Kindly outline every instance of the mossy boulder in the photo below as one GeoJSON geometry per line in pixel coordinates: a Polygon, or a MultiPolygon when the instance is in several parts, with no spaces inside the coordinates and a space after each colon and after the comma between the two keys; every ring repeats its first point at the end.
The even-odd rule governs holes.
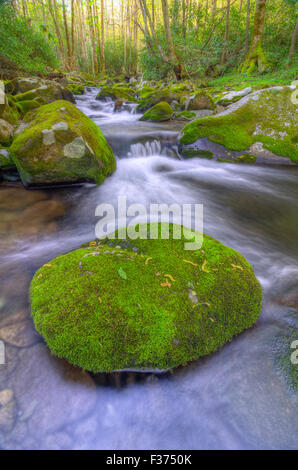
{"type": "Polygon", "coordinates": [[[11,159],[9,149],[0,147],[0,170],[8,170],[15,169],[15,165],[11,159]]]}
{"type": "MultiPolygon", "coordinates": [[[[196,251],[185,251],[185,239],[174,240],[174,231],[182,231],[180,226],[170,225],[170,239],[127,240],[119,239],[109,240],[94,241],[77,250],[58,257],[38,270],[33,279],[30,292],[33,318],[36,328],[44,338],[53,354],[83,368],[94,372],[124,370],[168,370],[210,354],[256,322],[261,312],[262,290],[251,266],[240,254],[206,235],[202,248],[196,251]]],[[[161,224],[136,226],[141,231],[160,230],[161,224]]],[[[187,229],[187,236],[195,234],[187,229]]]]}
{"type": "Polygon", "coordinates": [[[273,154],[290,158],[293,162],[298,163],[298,150],[297,143],[298,137],[297,114],[297,107],[294,103],[293,96],[294,91],[293,87],[274,87],[269,89],[255,92],[243,98],[218,115],[205,118],[198,119],[187,125],[182,132],[181,143],[186,145],[194,143],[200,138],[206,137],[210,140],[223,145],[228,149],[238,151],[249,150],[254,143],[260,143],[273,154]]]}
{"type": "Polygon", "coordinates": [[[193,112],[187,111],[183,111],[179,113],[176,113],[175,115],[175,119],[177,120],[186,121],[190,121],[196,118],[196,114],[193,112]]]}
{"type": "Polygon", "coordinates": [[[38,88],[43,85],[44,85],[45,81],[39,77],[21,77],[19,78],[15,78],[11,80],[6,83],[5,88],[6,92],[10,94],[14,94],[25,93],[31,90],[38,88]]]}
{"type": "Polygon", "coordinates": [[[3,119],[0,119],[0,144],[8,145],[11,141],[13,135],[14,129],[14,128],[10,123],[3,119]]]}
{"type": "Polygon", "coordinates": [[[189,97],[190,98],[186,100],[186,106],[187,110],[192,111],[200,110],[204,109],[213,110],[215,107],[212,97],[208,94],[202,91],[203,92],[200,91],[189,97]]]}
{"type": "Polygon", "coordinates": [[[99,184],[103,182],[106,176],[110,175],[115,169],[116,165],[113,153],[97,125],[69,102],[60,100],[42,107],[26,115],[21,127],[17,132],[10,150],[11,154],[20,174],[24,186],[37,186],[78,183],[88,181],[99,184]]]}
{"type": "Polygon", "coordinates": [[[98,94],[96,98],[98,100],[103,100],[107,98],[110,98],[114,100],[121,98],[122,99],[133,102],[137,102],[137,100],[134,95],[134,93],[132,89],[127,87],[111,86],[103,86],[98,94]]]}
{"type": "Polygon", "coordinates": [[[173,110],[169,104],[165,102],[161,102],[149,109],[140,120],[143,121],[147,121],[160,122],[167,121],[171,119],[173,115],[173,110]]]}
{"type": "Polygon", "coordinates": [[[182,157],[186,159],[195,158],[212,159],[214,154],[210,151],[201,149],[195,149],[190,147],[188,148],[183,148],[180,153],[181,153],[182,157]]]}
{"type": "Polygon", "coordinates": [[[83,85],[79,84],[68,84],[66,88],[75,95],[84,95],[85,91],[85,87],[83,85]]]}
{"type": "Polygon", "coordinates": [[[29,112],[40,107],[41,105],[41,103],[37,100],[26,100],[18,102],[17,101],[16,105],[22,117],[23,117],[29,112]]]}
{"type": "Polygon", "coordinates": [[[69,89],[63,87],[55,82],[48,82],[40,87],[23,93],[18,94],[14,96],[16,104],[18,102],[35,100],[43,98],[47,103],[51,103],[58,100],[66,100],[75,103],[75,99],[72,93],[69,89]]]}

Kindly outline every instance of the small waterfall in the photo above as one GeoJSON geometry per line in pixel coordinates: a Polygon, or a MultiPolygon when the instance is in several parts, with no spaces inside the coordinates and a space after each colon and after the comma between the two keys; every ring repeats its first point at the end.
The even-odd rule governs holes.
{"type": "Polygon", "coordinates": [[[130,150],[129,154],[128,152],[128,157],[132,158],[143,157],[148,157],[156,155],[161,155],[162,151],[161,143],[159,141],[155,140],[153,141],[147,141],[145,144],[139,143],[131,145],[130,150]]]}
{"type": "Polygon", "coordinates": [[[128,153],[128,158],[138,158],[156,156],[165,156],[173,158],[178,158],[178,148],[176,147],[172,148],[162,147],[161,141],[156,140],[152,141],[148,141],[145,143],[138,143],[131,145],[130,150],[128,153]]]}

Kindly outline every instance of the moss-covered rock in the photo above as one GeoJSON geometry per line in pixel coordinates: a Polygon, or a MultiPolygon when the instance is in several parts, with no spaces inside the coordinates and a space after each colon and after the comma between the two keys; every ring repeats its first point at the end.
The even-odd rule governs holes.
{"type": "Polygon", "coordinates": [[[3,119],[0,119],[0,144],[8,145],[11,141],[14,130],[14,128],[10,123],[3,119]]]}
{"type": "Polygon", "coordinates": [[[16,105],[22,117],[23,117],[29,112],[40,107],[41,105],[41,103],[37,100],[26,100],[18,102],[17,101],[16,105]]]}
{"type": "Polygon", "coordinates": [[[175,114],[175,119],[183,121],[190,121],[196,118],[196,114],[192,112],[188,111],[182,111],[182,112],[175,114]]]}
{"type": "Polygon", "coordinates": [[[248,150],[254,143],[259,142],[267,149],[277,155],[290,158],[294,162],[298,163],[298,153],[297,140],[298,136],[297,119],[297,108],[292,99],[293,87],[276,87],[255,92],[242,99],[237,103],[231,106],[225,111],[215,116],[195,120],[184,128],[181,139],[181,144],[192,144],[200,138],[207,137],[212,141],[223,145],[229,149],[239,151],[248,150]]]}
{"type": "Polygon", "coordinates": [[[143,121],[149,121],[160,122],[167,121],[171,119],[173,115],[173,110],[169,104],[165,102],[161,102],[149,109],[140,120],[143,121]]]}
{"type": "Polygon", "coordinates": [[[29,186],[52,185],[66,183],[74,183],[86,181],[92,181],[100,184],[110,174],[114,171],[116,166],[114,156],[98,126],[68,101],[57,101],[51,104],[43,106],[25,116],[24,121],[14,140],[10,150],[13,160],[17,167],[24,185],[29,186]]]}
{"type": "Polygon", "coordinates": [[[98,94],[96,98],[98,100],[102,100],[106,98],[110,98],[114,100],[118,99],[119,98],[124,99],[128,101],[134,102],[138,102],[134,95],[134,93],[132,89],[127,87],[111,86],[103,86],[98,94]]]}
{"type": "Polygon", "coordinates": [[[212,159],[214,154],[213,153],[213,152],[207,150],[195,149],[190,147],[188,148],[183,148],[181,151],[181,155],[186,159],[195,158],[199,158],[212,159]]]}
{"type": "MultiPolygon", "coordinates": [[[[91,243],[77,250],[58,257],[37,271],[31,285],[32,316],[37,330],[42,334],[53,354],[85,369],[97,372],[130,369],[171,369],[211,353],[256,322],[261,311],[262,291],[250,265],[240,254],[205,235],[202,249],[193,252],[184,250],[184,239],[174,241],[173,230],[181,230],[180,226],[170,225],[170,240],[103,240],[91,243]]],[[[159,227],[159,224],[137,226],[141,231],[159,227]]]]}
{"type": "Polygon", "coordinates": [[[83,95],[85,92],[85,87],[83,85],[79,84],[70,84],[65,87],[75,95],[83,95]]]}
{"type": "Polygon", "coordinates": [[[18,94],[14,96],[15,102],[30,101],[35,100],[40,98],[44,99],[47,103],[51,103],[55,101],[64,99],[73,103],[76,102],[72,93],[69,89],[63,87],[57,83],[50,82],[40,87],[27,92],[18,94]]]}
{"type": "Polygon", "coordinates": [[[0,147],[0,170],[8,170],[15,169],[15,165],[10,157],[9,149],[0,147]]]}
{"type": "Polygon", "coordinates": [[[187,110],[192,111],[205,109],[212,110],[216,107],[215,106],[212,97],[208,94],[202,91],[199,92],[192,96],[186,101],[187,105],[187,110]]]}

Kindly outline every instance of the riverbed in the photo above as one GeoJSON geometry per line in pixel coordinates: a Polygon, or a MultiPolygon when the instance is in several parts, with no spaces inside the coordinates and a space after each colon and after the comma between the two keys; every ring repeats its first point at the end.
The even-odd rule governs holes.
{"type": "Polygon", "coordinates": [[[0,449],[293,449],[297,447],[298,433],[297,385],[293,381],[291,358],[291,343],[298,338],[298,243],[298,167],[238,165],[195,158],[183,161],[179,156],[177,139],[182,123],[175,122],[159,124],[140,122],[134,105],[114,114],[112,102],[103,103],[95,100],[97,89],[87,89],[86,94],[78,98],[77,106],[98,124],[117,155],[117,171],[99,187],[88,184],[74,187],[25,191],[19,183],[0,184],[0,338],[5,342],[5,364],[0,366],[0,449]],[[144,377],[133,373],[93,376],[52,356],[33,326],[30,316],[29,293],[30,282],[36,269],[53,258],[95,238],[95,209],[99,204],[110,203],[116,207],[118,196],[127,196],[127,204],[142,203],[148,208],[153,203],[204,204],[204,232],[240,252],[252,265],[264,291],[263,311],[257,324],[212,355],[164,376],[149,374],[144,377]]]}

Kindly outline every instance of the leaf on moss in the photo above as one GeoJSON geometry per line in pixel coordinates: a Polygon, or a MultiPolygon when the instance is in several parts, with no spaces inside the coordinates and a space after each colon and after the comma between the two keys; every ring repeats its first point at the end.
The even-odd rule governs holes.
{"type": "Polygon", "coordinates": [[[187,260],[183,260],[183,262],[190,264],[196,267],[199,265],[187,260]]]}
{"type": "Polygon", "coordinates": [[[173,282],[175,282],[175,280],[170,274],[166,274],[165,277],[169,279],[173,282]]]}
{"type": "Polygon", "coordinates": [[[162,286],[163,288],[166,287],[171,288],[172,286],[171,282],[170,284],[167,278],[166,282],[161,284],[161,288],[162,286]]]}
{"type": "Polygon", "coordinates": [[[153,259],[151,258],[147,258],[145,262],[145,265],[149,265],[147,264],[153,259]]]}
{"type": "Polygon", "coordinates": [[[240,266],[236,266],[238,265],[231,264],[231,265],[234,270],[238,270],[236,269],[243,271],[244,269],[240,266]]]}
{"type": "Polygon", "coordinates": [[[208,260],[205,260],[202,266],[201,270],[206,273],[209,273],[209,270],[206,269],[207,261],[208,260]]]}
{"type": "Polygon", "coordinates": [[[126,280],[127,280],[127,275],[123,269],[121,267],[118,271],[119,276],[123,279],[126,280]]]}

